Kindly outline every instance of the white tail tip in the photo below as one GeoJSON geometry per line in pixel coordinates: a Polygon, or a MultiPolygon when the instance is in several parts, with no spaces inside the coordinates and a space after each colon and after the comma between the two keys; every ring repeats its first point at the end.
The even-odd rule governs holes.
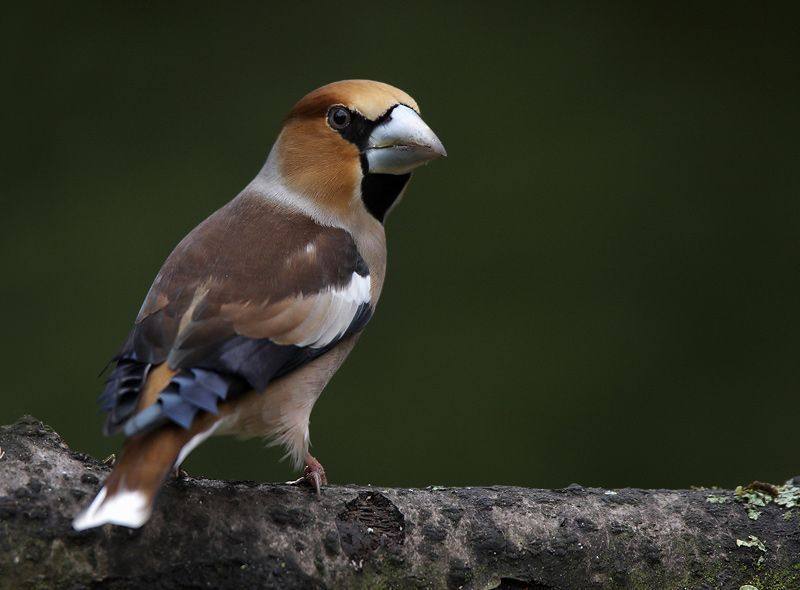
{"type": "Polygon", "coordinates": [[[105,485],[97,495],[89,507],[77,516],[73,522],[73,529],[80,531],[106,524],[112,524],[134,528],[139,528],[149,519],[152,508],[146,497],[142,492],[122,489],[106,500],[107,491],[105,485]]]}

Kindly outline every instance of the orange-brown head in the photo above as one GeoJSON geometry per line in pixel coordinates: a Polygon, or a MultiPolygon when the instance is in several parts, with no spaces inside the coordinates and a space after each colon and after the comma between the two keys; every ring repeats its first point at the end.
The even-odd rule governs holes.
{"type": "Polygon", "coordinates": [[[345,216],[355,210],[364,208],[381,221],[404,188],[413,169],[446,154],[441,142],[420,117],[417,103],[405,92],[387,84],[366,80],[347,80],[326,85],[312,92],[299,101],[288,115],[268,161],[268,167],[279,176],[284,186],[293,193],[301,196],[331,215],[345,216]]]}

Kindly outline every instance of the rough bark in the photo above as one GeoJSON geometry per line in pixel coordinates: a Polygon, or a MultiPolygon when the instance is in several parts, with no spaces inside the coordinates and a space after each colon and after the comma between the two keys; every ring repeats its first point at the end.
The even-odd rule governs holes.
{"type": "Polygon", "coordinates": [[[768,503],[755,521],[731,491],[685,490],[593,489],[575,485],[557,491],[505,487],[399,489],[353,486],[328,486],[319,500],[308,489],[281,485],[187,479],[167,483],[152,520],[139,531],[109,526],[79,533],[71,528],[71,518],[92,496],[110,469],[95,459],[70,451],[56,433],[39,421],[28,417],[0,429],[0,447],[5,455],[0,461],[0,588],[50,588],[482,588],[582,589],[586,588],[737,589],[748,583],[759,590],[800,588],[800,509],[768,503]]]}

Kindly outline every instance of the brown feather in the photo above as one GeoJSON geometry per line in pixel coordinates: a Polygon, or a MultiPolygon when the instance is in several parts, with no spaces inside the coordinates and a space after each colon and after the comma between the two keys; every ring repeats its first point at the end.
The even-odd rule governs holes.
{"type": "Polygon", "coordinates": [[[211,428],[220,417],[204,412],[194,422],[191,429],[187,430],[172,424],[160,427],[145,434],[132,436],[126,439],[117,461],[111,474],[105,482],[107,501],[121,490],[137,491],[143,493],[150,505],[154,502],[159,489],[165,479],[172,469],[181,450],[193,437],[211,428]]]}
{"type": "Polygon", "coordinates": [[[360,199],[357,189],[360,185],[362,175],[358,147],[343,138],[329,127],[324,115],[314,118],[294,118],[287,120],[277,145],[281,172],[285,184],[292,190],[306,196],[316,204],[340,217],[345,217],[360,199]]]}
{"type": "MultiPolygon", "coordinates": [[[[341,287],[350,283],[355,268],[363,269],[364,265],[352,236],[341,228],[323,226],[305,216],[287,211],[265,200],[261,195],[245,192],[210,217],[187,236],[170,255],[153,284],[137,320],[136,330],[141,337],[139,356],[144,359],[155,343],[168,354],[168,364],[173,369],[192,366],[215,346],[237,334],[252,338],[270,338],[274,335],[287,334],[298,328],[315,302],[314,298],[327,289],[341,287]]],[[[154,402],[154,397],[148,396],[142,407],[154,402]]],[[[292,344],[291,340],[280,339],[279,343],[292,344]]],[[[302,335],[308,331],[301,329],[294,332],[302,335]]]]}
{"type": "Polygon", "coordinates": [[[175,375],[177,373],[164,363],[150,370],[146,381],[139,395],[137,406],[137,413],[151,405],[157,400],[158,396],[168,384],[175,375]]]}
{"type": "Polygon", "coordinates": [[[289,114],[287,120],[295,118],[318,117],[325,114],[330,106],[340,104],[353,110],[357,110],[367,118],[374,120],[395,104],[404,104],[419,112],[419,108],[415,100],[402,90],[384,83],[368,80],[345,80],[323,86],[309,93],[297,103],[289,114]]]}

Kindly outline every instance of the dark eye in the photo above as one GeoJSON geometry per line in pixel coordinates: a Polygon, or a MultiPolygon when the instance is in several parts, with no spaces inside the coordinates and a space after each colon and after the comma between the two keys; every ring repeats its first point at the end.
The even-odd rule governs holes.
{"type": "Polygon", "coordinates": [[[345,108],[341,106],[335,106],[330,109],[328,113],[328,122],[331,127],[336,130],[341,130],[345,128],[350,124],[351,118],[350,112],[345,108]]]}

